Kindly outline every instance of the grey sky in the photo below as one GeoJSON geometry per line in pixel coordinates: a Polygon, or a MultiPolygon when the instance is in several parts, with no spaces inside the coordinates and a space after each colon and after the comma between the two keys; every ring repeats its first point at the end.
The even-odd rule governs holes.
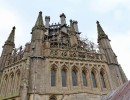
{"type": "Polygon", "coordinates": [[[25,46],[24,45],[25,43],[30,41],[31,37],[31,33],[30,35],[31,30],[35,23],[39,11],[43,11],[43,15],[44,19],[46,15],[51,17],[51,23],[55,23],[59,22],[59,15],[64,12],[67,18],[67,20],[66,18],[68,25],[70,19],[76,20],[78,21],[79,29],[82,33],[81,37],[87,37],[92,41],[96,43],[97,41],[97,37],[96,22],[98,19],[105,32],[109,37],[111,41],[111,44],[115,53],[117,54],[119,62],[122,66],[129,80],[130,78],[130,74],[128,68],[129,70],[130,65],[129,61],[130,55],[130,8],[130,0],[20,0],[1,0],[0,7],[0,32],[1,36],[0,39],[0,52],[1,54],[3,44],[7,38],[13,26],[16,26],[16,34],[15,39],[16,47],[18,47],[21,45],[25,46]]]}

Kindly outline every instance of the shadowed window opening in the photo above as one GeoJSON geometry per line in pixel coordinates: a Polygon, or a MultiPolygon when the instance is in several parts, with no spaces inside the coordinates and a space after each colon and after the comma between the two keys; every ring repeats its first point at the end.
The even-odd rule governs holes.
{"type": "Polygon", "coordinates": [[[67,81],[66,70],[64,69],[62,69],[62,86],[65,87],[66,87],[67,81]]]}
{"type": "Polygon", "coordinates": [[[57,70],[53,69],[51,71],[51,86],[56,86],[56,71],[57,70]]]}
{"type": "Polygon", "coordinates": [[[96,80],[94,72],[91,72],[92,81],[93,85],[93,88],[97,88],[96,80]]]}
{"type": "Polygon", "coordinates": [[[52,96],[51,98],[50,96],[50,100],[56,100],[56,97],[52,96]]]}
{"type": "Polygon", "coordinates": [[[106,88],[105,79],[104,80],[104,75],[101,71],[100,73],[101,81],[103,89],[104,88],[106,88]]]}
{"type": "Polygon", "coordinates": [[[83,82],[83,86],[87,86],[87,81],[86,76],[86,72],[83,71],[82,74],[83,82]]]}
{"type": "Polygon", "coordinates": [[[72,80],[73,86],[77,86],[77,74],[75,70],[73,70],[72,73],[72,80]]]}

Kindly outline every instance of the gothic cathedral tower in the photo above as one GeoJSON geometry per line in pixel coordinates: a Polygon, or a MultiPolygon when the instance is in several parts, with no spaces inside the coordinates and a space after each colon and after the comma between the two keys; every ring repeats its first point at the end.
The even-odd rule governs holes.
{"type": "Polygon", "coordinates": [[[0,100],[80,100],[101,100],[102,97],[118,87],[127,81],[127,79],[122,69],[117,60],[117,58],[111,47],[109,38],[108,37],[103,30],[98,21],[97,20],[98,41],[99,48],[95,48],[98,46],[92,42],[88,40],[81,40],[80,33],[78,27],[78,22],[74,20],[70,20],[70,24],[68,26],[66,22],[66,17],[63,12],[60,16],[60,23],[50,24],[50,16],[45,16],[45,25],[43,21],[42,12],[40,12],[31,33],[32,35],[31,42],[26,43],[23,49],[21,45],[19,48],[15,48],[14,38],[15,32],[15,28],[14,26],[8,38],[3,47],[3,50],[0,59],[0,100]]]}

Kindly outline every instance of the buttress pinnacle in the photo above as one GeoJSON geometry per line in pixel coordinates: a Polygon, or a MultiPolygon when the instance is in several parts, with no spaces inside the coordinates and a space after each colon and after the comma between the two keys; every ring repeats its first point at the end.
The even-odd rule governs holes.
{"type": "Polygon", "coordinates": [[[15,25],[12,29],[12,30],[7,40],[7,42],[15,43],[14,42],[15,30],[15,25]]]}
{"type": "Polygon", "coordinates": [[[99,22],[100,21],[95,22],[97,23],[97,27],[98,35],[102,34],[106,34],[105,33],[102,28],[99,22]]]}
{"type": "Polygon", "coordinates": [[[108,37],[103,30],[99,22],[100,21],[95,22],[97,23],[97,27],[98,37],[98,42],[103,38],[109,39],[108,38],[108,37]]]}
{"type": "Polygon", "coordinates": [[[40,11],[36,22],[35,25],[32,30],[39,29],[45,30],[45,27],[43,21],[42,12],[40,11]]]}
{"type": "Polygon", "coordinates": [[[40,10],[36,23],[35,26],[43,26],[43,22],[42,13],[40,10]]]}

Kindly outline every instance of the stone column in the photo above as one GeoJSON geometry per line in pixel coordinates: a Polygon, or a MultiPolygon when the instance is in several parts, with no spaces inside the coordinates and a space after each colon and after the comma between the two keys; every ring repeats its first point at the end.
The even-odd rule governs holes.
{"type": "Polygon", "coordinates": [[[27,85],[28,84],[24,83],[22,89],[21,100],[27,100],[27,85]]]}
{"type": "Polygon", "coordinates": [[[25,66],[23,70],[24,70],[24,74],[23,78],[22,82],[23,81],[21,89],[22,90],[21,93],[21,99],[19,100],[27,100],[27,97],[28,87],[29,73],[30,62],[30,58],[26,59],[28,60],[22,65],[25,66]]]}

